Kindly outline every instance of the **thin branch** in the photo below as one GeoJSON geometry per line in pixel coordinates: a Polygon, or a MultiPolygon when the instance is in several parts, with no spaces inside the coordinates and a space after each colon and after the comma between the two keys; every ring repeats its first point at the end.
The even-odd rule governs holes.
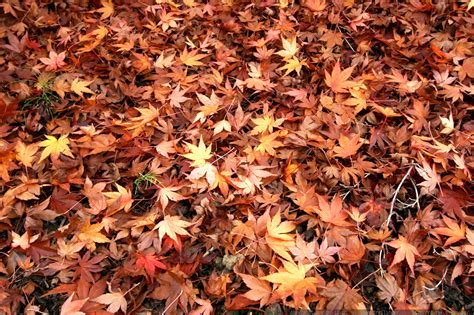
{"type": "Polygon", "coordinates": [[[391,218],[393,214],[395,203],[399,192],[403,184],[408,177],[411,172],[413,168],[413,165],[411,165],[399,184],[394,194],[391,204],[389,215],[386,222],[386,224],[387,228],[390,223],[391,219],[391,218]]]}

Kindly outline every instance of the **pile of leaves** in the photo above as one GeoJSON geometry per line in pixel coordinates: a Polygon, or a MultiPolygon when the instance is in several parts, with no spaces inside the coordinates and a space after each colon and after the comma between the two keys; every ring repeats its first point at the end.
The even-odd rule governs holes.
{"type": "Polygon", "coordinates": [[[445,1],[261,0],[257,1],[77,0],[62,1],[4,0],[0,5],[0,197],[0,313],[100,314],[207,314],[243,310],[265,310],[273,314],[321,310],[473,310],[474,281],[474,223],[472,179],[474,44],[473,1],[445,1]]]}

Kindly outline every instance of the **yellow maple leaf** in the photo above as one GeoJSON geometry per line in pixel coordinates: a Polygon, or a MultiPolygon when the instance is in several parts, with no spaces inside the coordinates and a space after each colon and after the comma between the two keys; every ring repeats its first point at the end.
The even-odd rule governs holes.
{"type": "Polygon", "coordinates": [[[280,132],[276,132],[269,135],[262,136],[260,139],[260,144],[256,147],[256,151],[263,153],[267,152],[269,154],[273,156],[275,156],[277,152],[273,149],[283,146],[283,143],[275,139],[280,136],[280,132]]]}
{"type": "Polygon", "coordinates": [[[83,98],[83,93],[87,93],[94,94],[94,92],[87,87],[94,81],[84,81],[80,80],[77,78],[75,78],[71,84],[71,91],[72,91],[83,98]]]}
{"type": "Polygon", "coordinates": [[[309,310],[309,307],[305,297],[308,291],[314,294],[318,291],[315,285],[324,283],[322,279],[314,277],[306,277],[306,272],[310,270],[313,266],[313,264],[304,264],[300,262],[297,264],[290,260],[288,261],[282,260],[283,266],[278,272],[259,278],[279,285],[275,292],[279,297],[283,299],[291,295],[294,301],[292,305],[295,307],[303,307],[309,310]]]}
{"type": "Polygon", "coordinates": [[[276,120],[271,116],[267,114],[266,115],[260,118],[252,119],[252,120],[256,125],[253,129],[250,134],[255,135],[267,131],[271,133],[273,132],[273,128],[281,125],[285,120],[286,119],[282,118],[276,120]]]}
{"type": "Polygon", "coordinates": [[[186,144],[188,148],[192,152],[182,155],[182,156],[193,161],[190,166],[198,166],[196,167],[203,166],[206,162],[206,160],[211,158],[213,156],[212,152],[211,154],[212,146],[206,147],[205,143],[203,141],[202,136],[200,139],[199,145],[197,146],[190,143],[186,143],[186,144]]]}
{"type": "Polygon", "coordinates": [[[282,57],[286,60],[288,60],[294,57],[295,55],[299,50],[298,45],[297,47],[296,37],[290,38],[292,39],[286,39],[282,37],[282,44],[284,49],[277,52],[276,54],[282,57]]]}
{"type": "Polygon", "coordinates": [[[307,66],[307,64],[305,60],[300,61],[297,57],[293,57],[292,59],[288,59],[286,64],[278,69],[279,70],[286,70],[285,74],[283,75],[285,76],[289,74],[294,71],[296,71],[297,75],[299,76],[303,66],[307,66]]]}
{"type": "Polygon", "coordinates": [[[51,155],[54,159],[55,158],[59,157],[59,154],[62,153],[72,158],[75,158],[71,151],[69,147],[69,139],[66,137],[69,135],[62,135],[58,140],[53,136],[46,135],[47,140],[45,140],[39,143],[39,147],[44,147],[43,151],[38,162],[39,163],[51,155]]]}
{"type": "Polygon", "coordinates": [[[95,243],[106,243],[110,242],[110,238],[109,240],[105,235],[100,232],[102,230],[103,226],[102,224],[98,223],[90,225],[90,220],[88,219],[82,227],[78,236],[79,240],[80,240],[86,243],[88,248],[92,250],[95,249],[95,243]]]}
{"type": "Polygon", "coordinates": [[[287,221],[281,222],[281,217],[278,211],[273,218],[267,222],[267,233],[265,238],[269,247],[276,253],[282,257],[288,260],[292,259],[288,252],[289,248],[295,246],[295,236],[292,234],[287,234],[294,230],[296,226],[293,222],[287,221]]]}
{"type": "Polygon", "coordinates": [[[206,57],[208,55],[202,54],[198,54],[196,50],[189,52],[188,53],[187,48],[186,47],[179,57],[182,63],[188,66],[200,66],[204,64],[198,60],[200,60],[206,57]]]}
{"type": "Polygon", "coordinates": [[[103,20],[108,18],[113,15],[114,11],[114,5],[112,1],[108,0],[109,1],[101,0],[101,5],[104,6],[100,8],[96,11],[102,13],[100,20],[103,20]]]}
{"type": "Polygon", "coordinates": [[[185,235],[190,236],[190,234],[184,229],[194,224],[183,220],[181,220],[179,216],[174,216],[166,215],[161,222],[160,222],[154,226],[153,230],[158,230],[160,240],[162,240],[163,236],[166,235],[176,242],[178,242],[177,235],[185,235]]]}

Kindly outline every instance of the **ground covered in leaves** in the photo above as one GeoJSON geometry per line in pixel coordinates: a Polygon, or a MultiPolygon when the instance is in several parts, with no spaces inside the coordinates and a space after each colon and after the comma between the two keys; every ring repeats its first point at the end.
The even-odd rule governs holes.
{"type": "Polygon", "coordinates": [[[474,270],[474,221],[472,183],[473,91],[473,1],[353,1],[349,0],[261,1],[71,0],[67,1],[5,0],[0,6],[0,313],[51,314],[218,314],[235,311],[265,311],[274,314],[322,310],[473,310],[474,270]]]}

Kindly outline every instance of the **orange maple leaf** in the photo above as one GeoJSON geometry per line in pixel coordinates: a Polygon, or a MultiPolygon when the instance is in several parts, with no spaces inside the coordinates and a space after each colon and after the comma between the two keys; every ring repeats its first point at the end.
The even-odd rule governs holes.
{"type": "Polygon", "coordinates": [[[406,260],[412,272],[414,272],[414,265],[416,256],[421,256],[418,251],[416,247],[409,243],[405,237],[400,235],[398,240],[394,240],[386,244],[392,247],[397,248],[394,259],[390,267],[391,268],[396,264],[406,260]]]}
{"type": "Polygon", "coordinates": [[[339,61],[337,61],[330,75],[325,69],[325,82],[328,87],[330,87],[333,92],[338,93],[342,93],[347,92],[347,88],[349,88],[355,85],[355,83],[348,80],[351,75],[352,71],[354,70],[355,66],[350,67],[342,71],[341,70],[339,61]]]}
{"type": "Polygon", "coordinates": [[[450,218],[446,216],[443,216],[443,220],[447,227],[443,227],[437,228],[434,229],[434,233],[449,236],[444,245],[444,246],[448,246],[466,238],[466,226],[462,221],[460,225],[450,218]]]}

